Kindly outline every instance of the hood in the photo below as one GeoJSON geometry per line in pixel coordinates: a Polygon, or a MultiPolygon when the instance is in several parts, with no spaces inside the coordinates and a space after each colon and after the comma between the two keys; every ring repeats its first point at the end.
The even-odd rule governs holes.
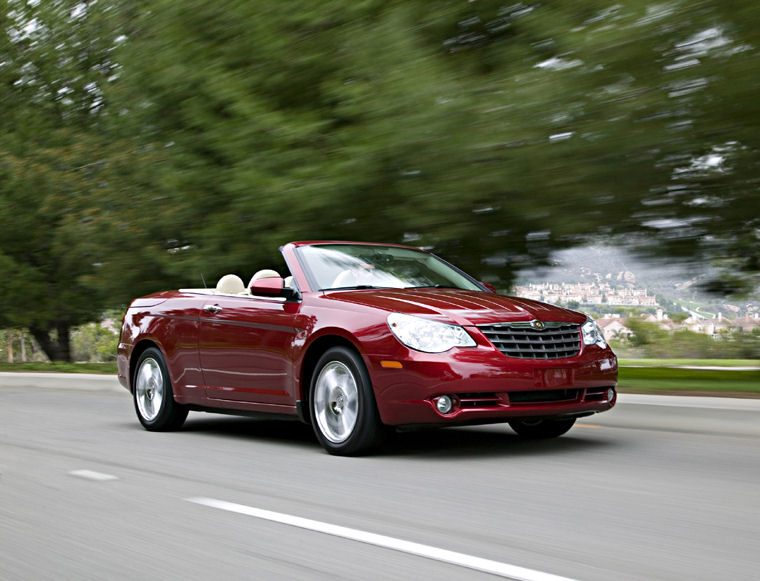
{"type": "Polygon", "coordinates": [[[580,324],[584,322],[585,315],[541,302],[491,293],[454,289],[370,289],[353,291],[331,291],[324,296],[328,299],[372,307],[390,312],[397,312],[414,315],[420,315],[461,325],[479,325],[505,322],[539,320],[546,322],[551,321],[567,322],[580,324]]]}

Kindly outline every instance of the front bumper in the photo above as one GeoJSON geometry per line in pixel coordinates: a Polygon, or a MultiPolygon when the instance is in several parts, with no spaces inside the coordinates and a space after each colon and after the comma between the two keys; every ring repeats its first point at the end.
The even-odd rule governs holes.
{"type": "Polygon", "coordinates": [[[578,356],[563,359],[543,360],[509,358],[494,349],[481,345],[476,348],[455,349],[443,354],[429,354],[406,350],[392,358],[385,356],[369,356],[369,367],[381,419],[385,425],[468,424],[499,422],[519,417],[578,417],[608,410],[614,406],[616,399],[617,359],[609,348],[601,349],[596,346],[585,347],[578,356]],[[448,413],[440,413],[436,407],[436,398],[443,394],[452,398],[454,405],[448,413]],[[388,365],[388,360],[400,363],[401,367],[388,365]]]}

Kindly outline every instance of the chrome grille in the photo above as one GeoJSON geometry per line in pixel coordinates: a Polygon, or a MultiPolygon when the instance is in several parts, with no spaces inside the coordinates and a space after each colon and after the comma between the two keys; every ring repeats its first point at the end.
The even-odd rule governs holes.
{"type": "Polygon", "coordinates": [[[508,357],[528,359],[556,359],[570,357],[577,355],[580,349],[581,340],[579,326],[575,324],[555,322],[526,322],[501,323],[488,325],[479,325],[478,327],[500,352],[508,357]]]}

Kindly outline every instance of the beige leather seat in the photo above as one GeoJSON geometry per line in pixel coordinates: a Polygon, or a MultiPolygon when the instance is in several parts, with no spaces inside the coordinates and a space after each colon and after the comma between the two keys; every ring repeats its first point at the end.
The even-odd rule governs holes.
{"type": "Polygon", "coordinates": [[[238,294],[246,291],[246,289],[242,280],[239,276],[232,274],[227,274],[220,278],[216,287],[216,292],[223,294],[238,294]]]}

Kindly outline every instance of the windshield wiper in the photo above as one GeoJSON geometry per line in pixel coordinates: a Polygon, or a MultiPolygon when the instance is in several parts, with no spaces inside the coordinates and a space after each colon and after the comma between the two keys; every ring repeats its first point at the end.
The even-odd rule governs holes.
{"type": "Polygon", "coordinates": [[[434,285],[424,285],[409,287],[404,287],[411,289],[428,289],[432,288],[437,289],[456,289],[463,290],[459,287],[451,285],[436,284],[434,285]]]}
{"type": "Polygon", "coordinates": [[[390,287],[367,285],[355,285],[353,286],[338,287],[326,288],[319,289],[322,291],[345,290],[358,290],[377,289],[390,288],[390,287]]]}

